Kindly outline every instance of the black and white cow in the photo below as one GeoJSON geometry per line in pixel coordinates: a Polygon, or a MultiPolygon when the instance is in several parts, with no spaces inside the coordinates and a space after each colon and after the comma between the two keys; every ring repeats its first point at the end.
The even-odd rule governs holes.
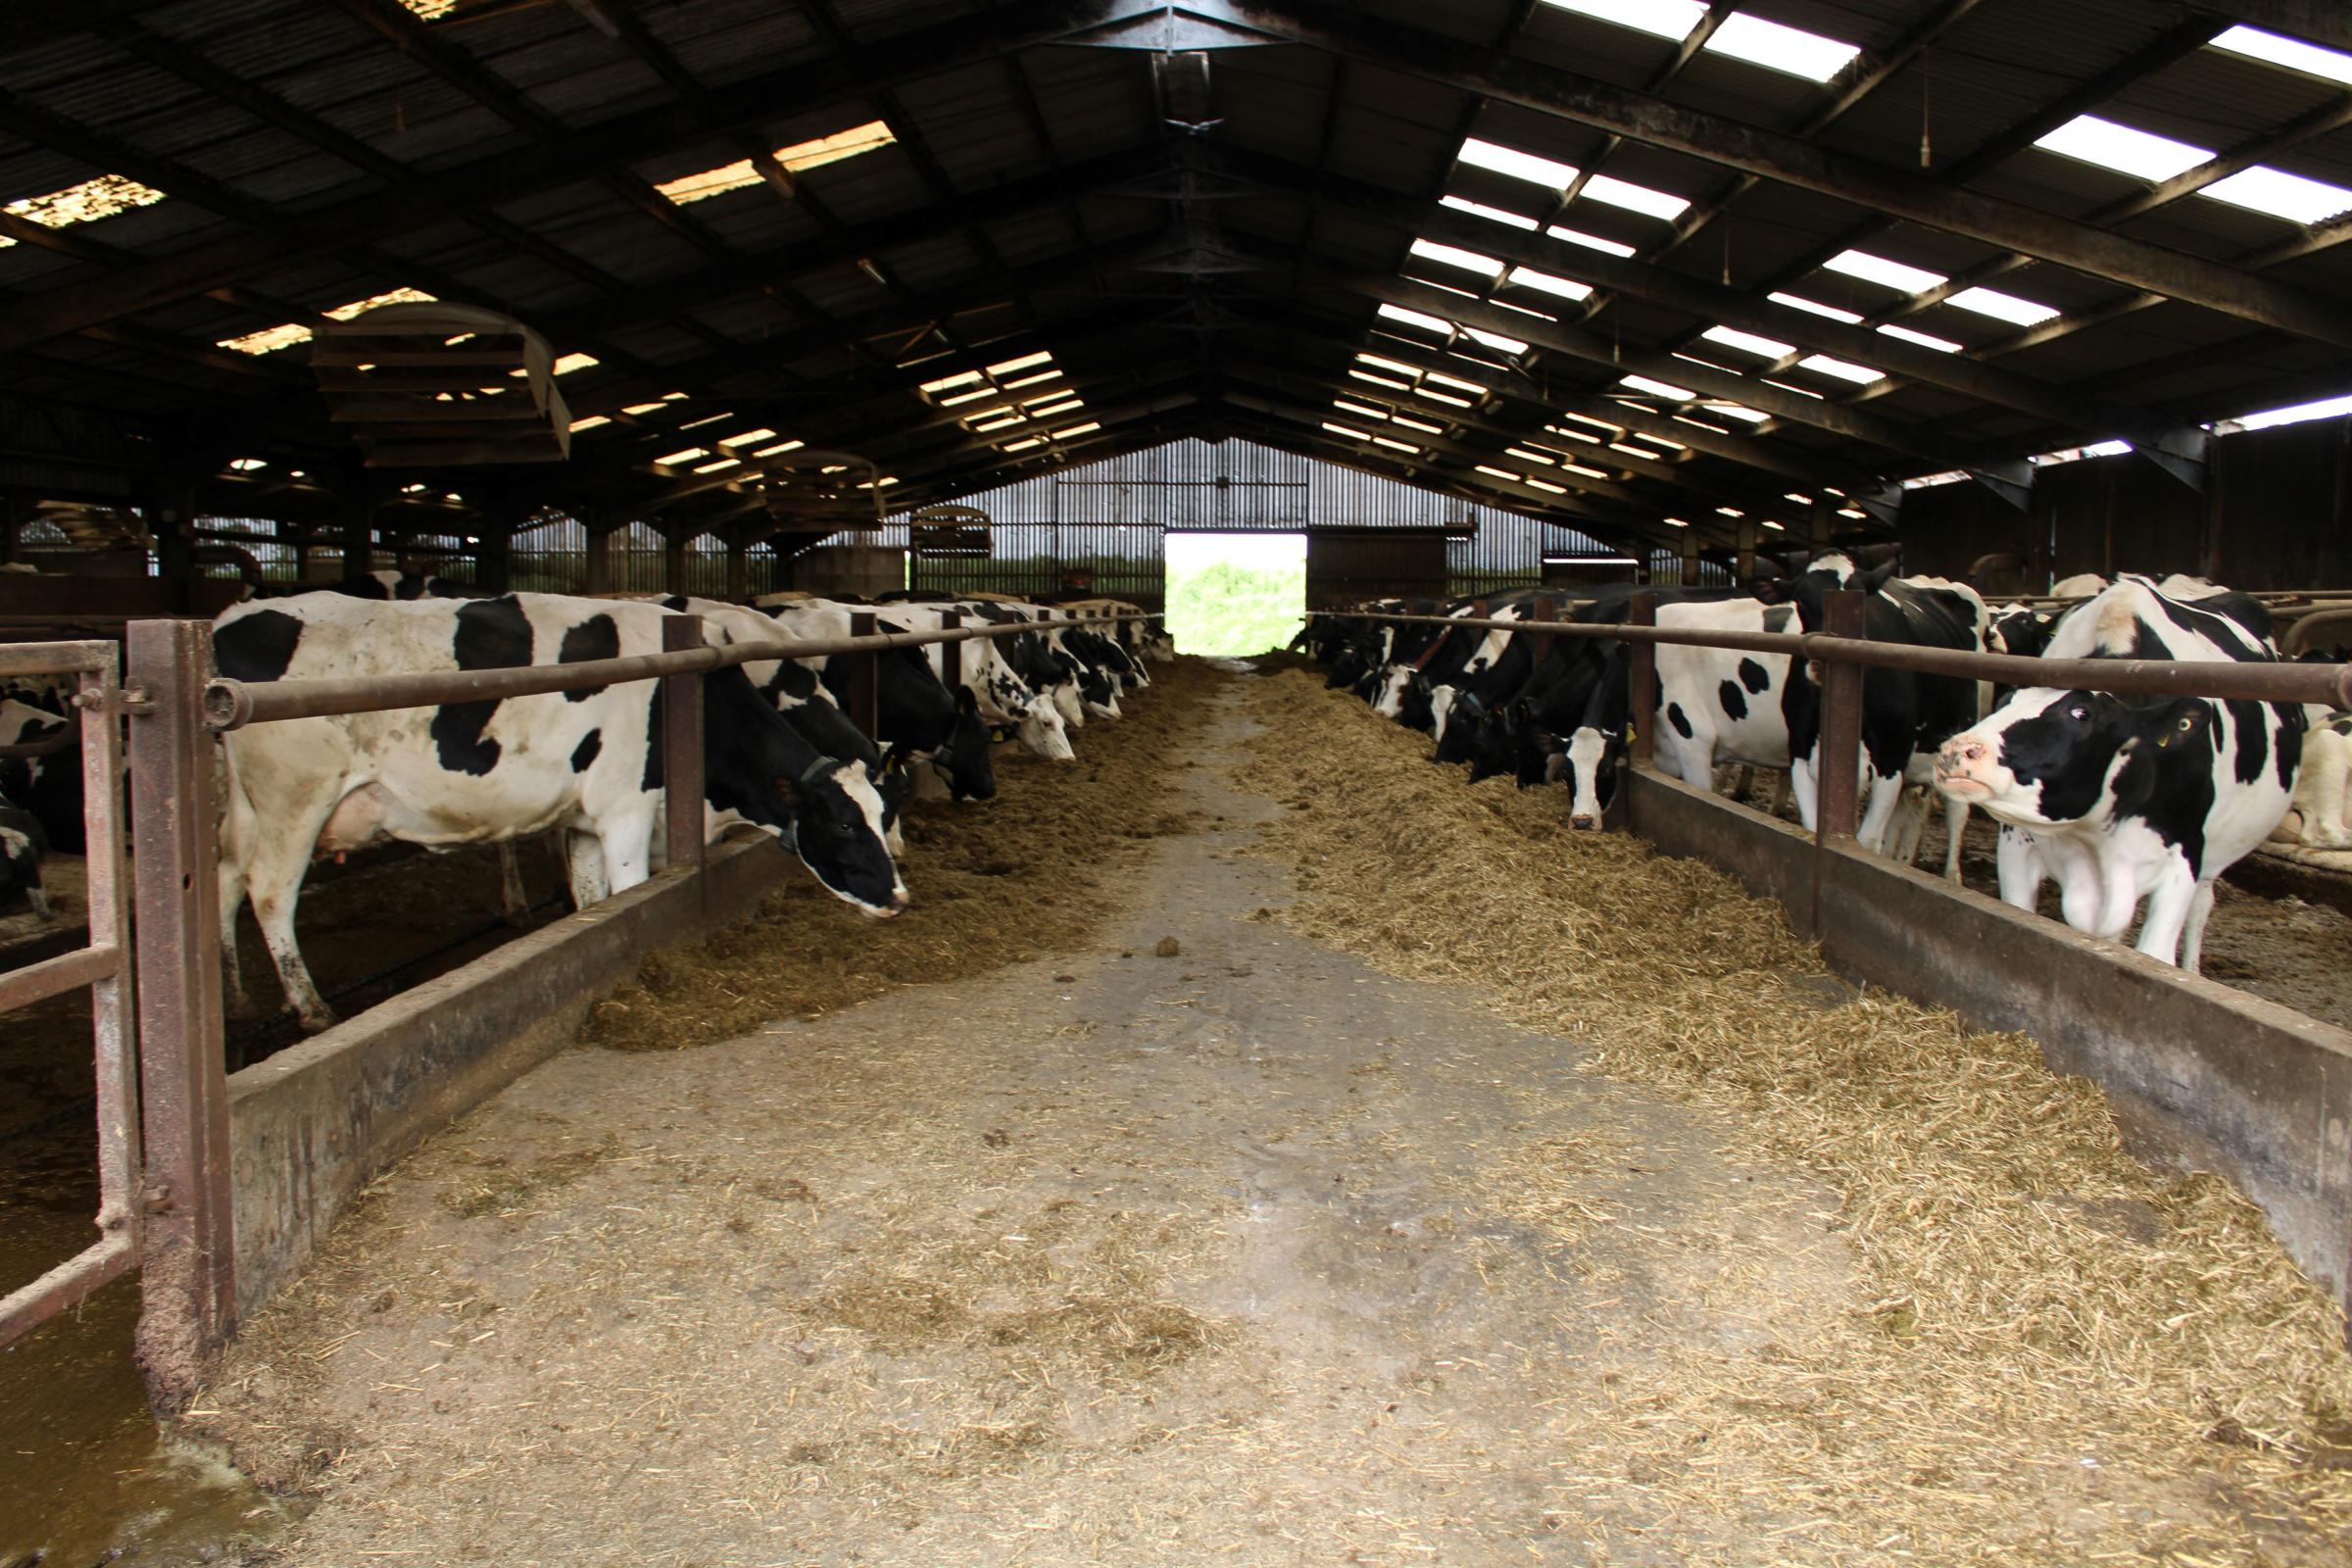
{"type": "MultiPolygon", "coordinates": [[[[2216,876],[2264,841],[2285,814],[2296,788],[2307,718],[2300,705],[2124,696],[2031,686],[2013,692],[1986,717],[1944,742],[1936,760],[1936,784],[1948,797],[1979,807],[2004,825],[1999,862],[2002,898],[2018,907],[2035,908],[2042,880],[2056,878],[2067,924],[2121,942],[2145,899],[2137,951],[2196,970],[2216,876]]],[[[2269,662],[2277,657],[2263,632],[2203,602],[2174,599],[2144,577],[2127,576],[2068,615],[2050,641],[2045,657],[2269,662]]]]}
{"type": "MultiPolygon", "coordinates": [[[[1935,780],[1936,753],[1946,739],[1979,720],[1985,697],[1976,680],[1867,666],[1863,676],[1860,816],[1855,837],[1862,849],[1906,859],[1905,839],[1888,837],[1907,785],[1927,786],[1935,780]]],[[[1848,574],[1844,585],[1865,593],[1865,634],[1871,641],[1982,653],[1989,618],[1981,596],[1967,585],[1932,577],[1895,578],[1890,562],[1867,571],[1848,574]]],[[[1817,823],[1821,690],[1807,671],[1803,680],[1791,679],[1786,709],[1789,734],[1791,788],[1804,826],[1817,823]]],[[[1822,629],[1826,593],[1837,583],[1817,567],[1777,585],[1808,632],[1822,629]]],[[[1958,883],[1966,802],[1947,794],[1946,879],[1958,883]]],[[[1915,824],[1906,845],[1916,852],[1915,824]]]]}
{"type": "Polygon", "coordinates": [[[0,907],[4,907],[22,895],[38,920],[47,921],[53,917],[42,879],[42,861],[48,850],[47,833],[36,814],[14,806],[4,794],[0,794],[0,907]]]}
{"type": "MultiPolygon", "coordinates": [[[[925,646],[916,652],[945,689],[968,686],[974,693],[980,717],[993,727],[1011,728],[1027,751],[1049,760],[1075,760],[1061,711],[1025,682],[987,638],[925,646]]],[[[847,635],[852,607],[821,600],[772,607],[779,621],[812,636],[847,635]]],[[[945,627],[947,612],[957,612],[960,625],[975,624],[975,617],[952,605],[908,602],[889,606],[884,621],[900,630],[932,631],[945,627]]]]}
{"type": "MultiPolygon", "coordinates": [[[[234,913],[249,896],[286,995],[308,1028],[332,1021],[305,966],[294,936],[295,904],[311,858],[391,839],[432,847],[501,842],[564,828],[574,899],[582,908],[644,881],[654,867],[662,822],[662,756],[658,682],[647,680],[591,690],[260,724],[228,735],[220,873],[222,935],[234,978],[234,913]]],[[[215,651],[223,675],[247,681],[494,668],[660,653],[665,611],[654,605],[535,595],[372,602],[328,593],[237,606],[216,620],[215,651]]],[[[706,829],[744,820],[785,838],[825,888],[873,916],[896,915],[909,900],[883,839],[881,802],[862,768],[822,755],[805,742],[736,667],[703,676],[706,829]]]]}
{"type": "MultiPolygon", "coordinates": [[[[48,850],[74,855],[85,853],[83,769],[79,748],[71,746],[43,757],[0,760],[0,793],[36,818],[43,829],[48,850]]],[[[74,721],[17,697],[0,699],[0,746],[29,745],[57,736],[74,721]]]]}
{"type": "Polygon", "coordinates": [[[349,597],[377,601],[410,601],[421,598],[480,598],[479,591],[435,575],[405,569],[381,569],[352,574],[332,582],[272,585],[247,591],[247,599],[272,599],[294,597],[313,592],[330,592],[349,597]]]}

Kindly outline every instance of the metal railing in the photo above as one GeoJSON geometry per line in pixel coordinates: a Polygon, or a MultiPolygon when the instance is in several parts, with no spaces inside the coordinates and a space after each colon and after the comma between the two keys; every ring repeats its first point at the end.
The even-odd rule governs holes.
{"type": "MultiPolygon", "coordinates": [[[[87,844],[87,942],[76,950],[0,974],[0,1013],[12,1012],[88,986],[91,994],[99,1193],[97,1240],[32,1281],[0,1297],[0,1347],[5,1347],[137,1266],[147,1202],[137,1057],[130,1026],[133,998],[129,920],[123,896],[125,867],[120,730],[113,723],[89,723],[73,732],[81,749],[87,844]]],[[[117,651],[110,641],[73,641],[0,647],[0,675],[74,673],[77,678],[76,706],[84,710],[110,711],[118,697],[117,651]]],[[[150,1105],[148,1139],[158,1135],[171,1107],[150,1105]]]]}
{"type": "Polygon", "coordinates": [[[1366,620],[1531,635],[1539,662],[1554,636],[1627,643],[1632,760],[1644,768],[1653,762],[1656,716],[1655,648],[1661,644],[1784,655],[1821,664],[1821,728],[1814,833],[1818,850],[1854,835],[1858,813],[1863,670],[1878,667],[2010,685],[2261,702],[2313,703],[2352,709],[2352,665],[2331,663],[2048,659],[1883,642],[1866,638],[1868,594],[1844,588],[1824,594],[1824,630],[1799,633],[1742,632],[1656,626],[1657,595],[1634,594],[1622,624],[1557,620],[1558,606],[1592,601],[1530,601],[1528,619],[1488,619],[1482,601],[1467,617],[1348,611],[1314,612],[1308,618],[1366,620]]]}
{"type": "Polygon", "coordinates": [[[1,1345],[137,1266],[145,1277],[137,1354],[155,1404],[173,1409],[192,1392],[213,1352],[233,1331],[237,1313],[218,876],[216,737],[253,723],[661,681],[666,792],[663,837],[671,868],[705,866],[701,674],[744,662],[852,656],[844,709],[864,735],[879,738],[878,657],[889,651],[1077,627],[1110,626],[1130,653],[1146,612],[961,625],[961,612],[945,608],[938,631],[878,632],[880,610],[853,612],[849,636],[706,645],[700,615],[667,614],[662,654],[552,665],[254,683],[215,678],[209,621],[160,618],[129,621],[122,647],[127,679],[119,685],[112,641],[0,646],[0,674],[77,671],[90,836],[90,946],[0,976],[0,1011],[27,1004],[87,983],[95,988],[103,1238],[91,1249],[0,1301],[1,1345]],[[125,904],[122,791],[127,754],[136,910],[135,953],[125,904]],[[136,989],[136,1048],[127,1025],[136,989]]]}

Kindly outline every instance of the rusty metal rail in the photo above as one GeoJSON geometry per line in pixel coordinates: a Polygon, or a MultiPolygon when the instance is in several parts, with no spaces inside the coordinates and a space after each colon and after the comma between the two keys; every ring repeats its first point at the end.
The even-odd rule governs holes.
{"type": "MultiPolygon", "coordinates": [[[[780,638],[571,663],[524,665],[466,671],[435,671],[374,677],[295,678],[273,682],[211,681],[204,692],[205,721],[214,731],[229,731],[260,722],[537,695],[696,673],[756,662],[868,654],[978,639],[1150,619],[1143,613],[966,626],[923,632],[900,632],[805,639],[780,638]]],[[[854,612],[853,625],[889,612],[854,612]]]]}
{"type": "MultiPolygon", "coordinates": [[[[87,986],[91,992],[99,1200],[96,1241],[34,1280],[0,1297],[0,1347],[5,1347],[141,1264],[147,1200],[138,1056],[129,1025],[133,1006],[130,925],[124,887],[126,858],[123,833],[122,754],[120,727],[109,722],[80,725],[74,735],[81,748],[87,843],[87,945],[75,951],[0,975],[0,1012],[11,1011],[87,986]]],[[[76,641],[0,648],[0,674],[75,673],[80,705],[103,711],[117,699],[116,652],[112,642],[76,641]]],[[[170,1113],[166,1107],[145,1106],[147,1138],[170,1113]]]]}
{"type": "Polygon", "coordinates": [[[2352,709],[2352,665],[2291,662],[2252,663],[2130,660],[2054,660],[1886,643],[1828,631],[1805,633],[1751,633],[1622,623],[1516,620],[1342,612],[1314,612],[1308,618],[1360,619],[1483,630],[1501,630],[1652,645],[1666,644],[1785,655],[1805,660],[1899,669],[2011,685],[2230,700],[2313,703],[2352,709]]]}

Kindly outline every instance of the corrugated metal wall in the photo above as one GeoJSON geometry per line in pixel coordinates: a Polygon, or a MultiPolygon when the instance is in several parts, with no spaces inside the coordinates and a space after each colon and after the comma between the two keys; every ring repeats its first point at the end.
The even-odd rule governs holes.
{"type": "Polygon", "coordinates": [[[2193,572],[2245,590],[2285,590],[2352,585],[2352,506],[2347,503],[2347,477],[2352,474],[2352,420],[2332,419],[2217,437],[2205,495],[2196,493],[2133,455],[2084,459],[2039,469],[2030,512],[2009,507],[1973,483],[1959,482],[1907,492],[1900,520],[1906,570],[1959,576],[1987,553],[2016,553],[2033,563],[2033,587],[2079,572],[2193,572]]]}
{"type": "MultiPolygon", "coordinates": [[[[1470,594],[1537,583],[1544,554],[1605,553],[1597,542],[1574,529],[1241,440],[1213,444],[1190,438],[960,498],[992,517],[993,547],[989,558],[917,559],[910,568],[914,586],[939,589],[986,588],[1014,593],[1051,594],[1072,570],[1092,573],[1094,590],[1158,608],[1164,601],[1163,540],[1166,531],[1446,530],[1444,591],[1470,594]]],[[[882,531],[835,534],[827,543],[906,546],[906,516],[901,513],[882,531]]]]}

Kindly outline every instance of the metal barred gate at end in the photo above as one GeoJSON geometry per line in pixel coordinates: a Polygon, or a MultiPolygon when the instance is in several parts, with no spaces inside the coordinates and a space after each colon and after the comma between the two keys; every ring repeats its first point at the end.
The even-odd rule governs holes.
{"type": "MultiPolygon", "coordinates": [[[[98,640],[0,646],[0,677],[66,672],[77,677],[74,730],[34,745],[0,749],[0,756],[56,754],[78,742],[85,789],[89,941],[81,949],[0,974],[0,1015],[89,986],[92,992],[99,1180],[98,1241],[0,1300],[0,1348],[9,1346],[136,1268],[143,1282],[135,1352],[152,1407],[166,1416],[183,1411],[238,1319],[229,1091],[224,1045],[218,843],[219,735],[254,722],[547,693],[657,678],[664,707],[665,845],[672,867],[705,866],[702,674],[758,659],[849,656],[846,712],[865,735],[878,738],[878,660],[885,651],[1013,635],[1035,623],[964,625],[952,610],[937,632],[881,632],[874,611],[856,611],[847,637],[707,645],[699,615],[667,616],[662,654],[575,663],[249,684],[216,678],[209,620],[145,618],[126,623],[119,681],[117,644],[98,640]]],[[[1112,626],[1122,646],[1134,647],[1136,614],[1055,617],[1057,625],[1112,626]]]]}

